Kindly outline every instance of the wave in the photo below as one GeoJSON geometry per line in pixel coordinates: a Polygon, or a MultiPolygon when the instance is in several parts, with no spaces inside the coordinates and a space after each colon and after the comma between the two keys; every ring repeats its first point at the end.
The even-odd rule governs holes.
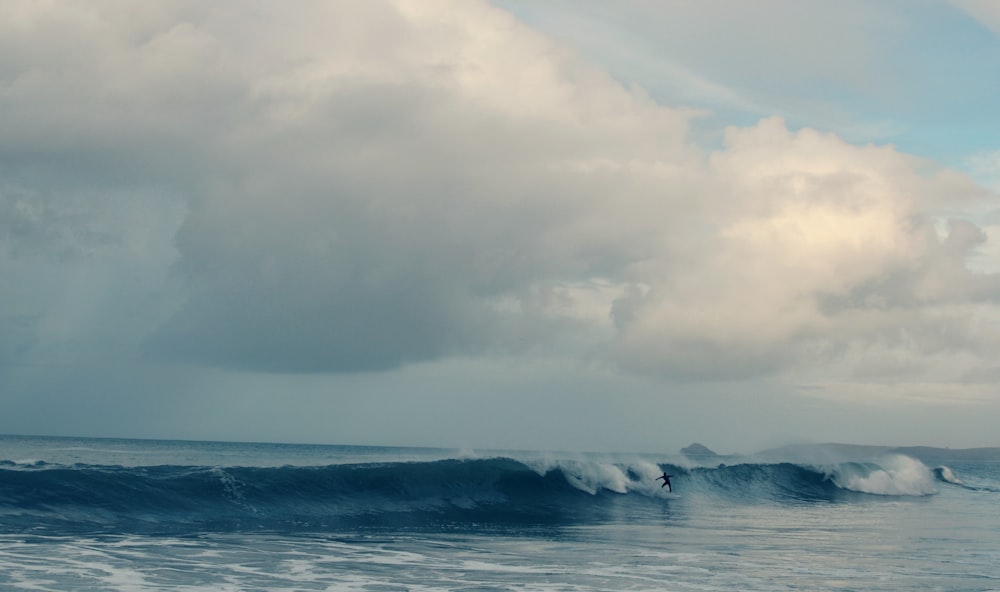
{"type": "Polygon", "coordinates": [[[933,469],[933,473],[938,480],[944,483],[970,491],[996,493],[1000,493],[1000,488],[984,484],[971,484],[967,483],[958,477],[951,468],[944,466],[940,466],[933,469]]]}
{"type": "Polygon", "coordinates": [[[843,502],[871,496],[920,496],[934,493],[934,474],[917,461],[899,456],[882,464],[852,463],[818,467],[787,463],[747,463],[709,467],[688,467],[644,461],[618,462],[473,458],[420,462],[392,462],[305,467],[103,466],[0,461],[0,531],[60,532],[67,530],[187,532],[250,529],[317,530],[373,526],[398,526],[510,524],[533,525],[585,523],[620,518],[623,512],[637,515],[688,499],[726,499],[728,503],[843,502]],[[670,494],[655,478],[666,471],[680,494],[670,494]]]}
{"type": "Polygon", "coordinates": [[[832,478],[834,482],[849,490],[878,495],[903,496],[922,496],[936,493],[934,474],[918,460],[902,455],[889,456],[881,465],[870,463],[849,463],[838,466],[832,478]]]}
{"type": "Polygon", "coordinates": [[[943,482],[961,486],[966,485],[954,473],[951,468],[945,466],[941,466],[934,469],[934,473],[937,479],[943,482]]]}

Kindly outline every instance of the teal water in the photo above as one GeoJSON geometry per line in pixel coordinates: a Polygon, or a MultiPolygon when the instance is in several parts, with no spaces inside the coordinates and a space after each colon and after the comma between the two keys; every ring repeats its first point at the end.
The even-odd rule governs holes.
{"type": "Polygon", "coordinates": [[[7,437],[0,437],[0,589],[69,590],[692,590],[1000,590],[1000,464],[983,462],[936,466],[905,457],[827,461],[823,466],[747,458],[705,464],[675,455],[463,451],[435,449],[7,437]],[[674,493],[665,492],[654,479],[664,470],[673,475],[674,493]]]}

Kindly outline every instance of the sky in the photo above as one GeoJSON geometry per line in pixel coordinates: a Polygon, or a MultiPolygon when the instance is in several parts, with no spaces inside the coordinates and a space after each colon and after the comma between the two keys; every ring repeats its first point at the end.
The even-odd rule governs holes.
{"type": "Polygon", "coordinates": [[[1000,5],[990,0],[828,1],[442,0],[148,2],[7,0],[0,5],[0,433],[520,449],[674,452],[696,440],[720,452],[750,452],[797,441],[973,447],[1000,445],[1000,108],[1000,5]]]}

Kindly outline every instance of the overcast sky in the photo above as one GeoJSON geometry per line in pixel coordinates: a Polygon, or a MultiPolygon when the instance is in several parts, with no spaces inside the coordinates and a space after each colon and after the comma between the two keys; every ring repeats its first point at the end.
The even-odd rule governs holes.
{"type": "Polygon", "coordinates": [[[673,452],[695,440],[721,452],[750,451],[796,441],[1000,447],[1000,3],[985,1],[724,1],[463,0],[263,2],[185,0],[60,2],[8,0],[0,4],[0,433],[440,446],[673,452]]]}

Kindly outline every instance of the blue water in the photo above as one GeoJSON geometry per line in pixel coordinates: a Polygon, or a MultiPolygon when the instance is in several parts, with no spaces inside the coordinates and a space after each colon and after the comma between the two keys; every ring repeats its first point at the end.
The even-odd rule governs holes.
{"type": "Polygon", "coordinates": [[[56,438],[0,437],[0,590],[185,590],[189,591],[592,590],[1000,590],[1000,463],[927,464],[902,456],[809,463],[740,458],[698,462],[679,455],[616,455],[56,438]],[[664,471],[673,475],[674,493],[661,488],[655,478],[664,471]]]}

